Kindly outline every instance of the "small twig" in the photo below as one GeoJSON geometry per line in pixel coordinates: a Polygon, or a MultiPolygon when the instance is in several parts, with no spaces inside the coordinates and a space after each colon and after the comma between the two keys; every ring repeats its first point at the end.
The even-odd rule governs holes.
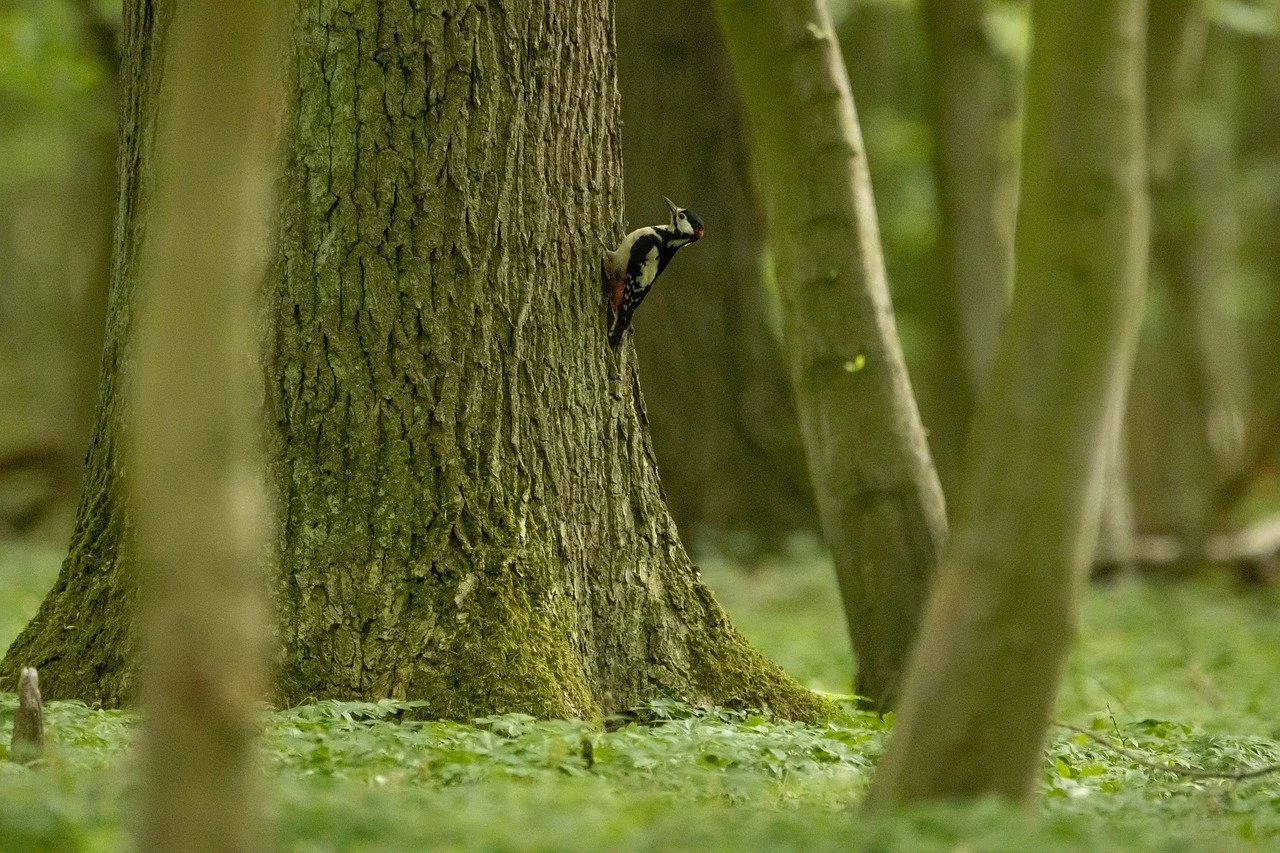
{"type": "Polygon", "coordinates": [[[1262,776],[1280,771],[1280,762],[1242,770],[1229,770],[1216,771],[1197,768],[1177,763],[1171,764],[1162,764],[1148,759],[1140,753],[1111,743],[1093,731],[1067,723],[1057,722],[1060,727],[1085,736],[1105,748],[1119,754],[1140,765],[1150,769],[1163,771],[1191,779],[1216,779],[1243,780],[1262,776]]]}
{"type": "Polygon", "coordinates": [[[15,714],[9,757],[11,761],[23,764],[30,764],[40,759],[43,748],[43,712],[41,696],[39,690],[37,669],[25,666],[21,671],[18,686],[19,704],[15,714]]]}
{"type": "MultiPolygon", "coordinates": [[[[1107,710],[1109,718],[1111,722],[1117,738],[1123,745],[1123,736],[1120,730],[1115,716],[1110,707],[1108,706],[1107,710]]],[[[1124,710],[1128,713],[1127,709],[1124,710]]]]}

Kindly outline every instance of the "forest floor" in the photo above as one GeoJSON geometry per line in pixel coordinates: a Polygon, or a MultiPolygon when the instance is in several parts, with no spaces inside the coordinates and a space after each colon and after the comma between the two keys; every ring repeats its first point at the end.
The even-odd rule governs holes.
{"type": "MultiPolygon", "coordinates": [[[[491,850],[781,850],[802,849],[1007,850],[1114,849],[1195,851],[1280,848],[1280,774],[1244,781],[1186,779],[1151,767],[1149,763],[1238,768],[1280,761],[1280,591],[1236,589],[1221,579],[1205,578],[1171,585],[1128,580],[1089,589],[1080,634],[1062,693],[1057,717],[1142,753],[1147,765],[1110,751],[1082,735],[1056,727],[1044,767],[1040,805],[1029,814],[994,802],[868,816],[856,810],[890,723],[867,713],[822,726],[803,726],[754,715],[657,703],[651,710],[656,722],[603,732],[578,722],[535,722],[518,714],[482,720],[472,725],[397,722],[403,705],[327,703],[268,714],[263,751],[278,850],[480,849],[491,850]]],[[[124,846],[131,770],[127,748],[136,718],[130,713],[94,710],[75,703],[51,703],[47,709],[49,756],[44,766],[29,770],[0,760],[0,849],[114,850],[124,846]]],[[[848,689],[849,656],[828,565],[814,554],[799,554],[746,572],[721,560],[704,563],[705,574],[744,633],[805,683],[836,694],[848,689]]],[[[57,569],[57,555],[0,544],[0,646],[6,646],[35,608],[57,569]]],[[[0,757],[8,743],[15,697],[0,693],[0,757]]]]}

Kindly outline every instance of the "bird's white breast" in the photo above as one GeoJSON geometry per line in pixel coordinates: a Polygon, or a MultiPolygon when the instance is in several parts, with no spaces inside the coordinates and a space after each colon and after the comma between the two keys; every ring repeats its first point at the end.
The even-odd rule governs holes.
{"type": "Polygon", "coordinates": [[[609,256],[609,272],[612,277],[621,277],[625,275],[633,247],[636,241],[643,236],[656,233],[652,227],[643,227],[632,231],[626,235],[620,245],[609,256]]]}

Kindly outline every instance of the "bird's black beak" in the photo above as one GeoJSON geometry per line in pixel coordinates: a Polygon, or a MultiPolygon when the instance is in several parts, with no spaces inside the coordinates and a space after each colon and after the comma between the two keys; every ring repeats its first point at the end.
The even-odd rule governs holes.
{"type": "Polygon", "coordinates": [[[679,211],[679,207],[673,202],[668,198],[664,196],[664,200],[668,206],[672,217],[675,217],[679,211]]]}

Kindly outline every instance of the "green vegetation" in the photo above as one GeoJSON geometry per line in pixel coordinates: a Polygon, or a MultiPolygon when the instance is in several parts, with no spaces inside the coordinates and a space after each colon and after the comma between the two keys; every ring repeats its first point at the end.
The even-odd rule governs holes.
{"type": "MultiPolygon", "coordinates": [[[[853,811],[886,740],[886,722],[865,713],[816,727],[740,713],[659,703],[603,732],[579,722],[537,722],[515,714],[468,724],[409,721],[411,703],[319,703],[268,715],[263,748],[273,790],[277,847],[292,850],[438,848],[583,850],[887,848],[953,850],[1083,849],[1222,850],[1269,848],[1280,842],[1280,775],[1247,781],[1187,780],[1139,765],[1059,728],[1042,771],[1043,807],[1029,815],[992,801],[965,808],[931,806],[873,818],[853,811]]],[[[1064,687],[1058,717],[1123,739],[1152,761],[1218,768],[1280,761],[1280,596],[1274,591],[1240,592],[1210,578],[1166,587],[1133,581],[1092,588],[1085,601],[1081,632],[1064,687]]],[[[126,805],[133,779],[127,746],[136,718],[132,713],[91,709],[77,703],[51,703],[46,712],[52,751],[44,767],[32,771],[0,761],[0,838],[5,849],[112,850],[125,844],[126,805]]],[[[753,642],[814,688],[847,690],[848,651],[829,565],[807,551],[751,572],[713,561],[703,569],[737,623],[753,642]]],[[[0,561],[0,643],[8,644],[54,575],[58,556],[5,545],[0,561]]],[[[0,744],[7,744],[15,697],[0,695],[0,744]]]]}

